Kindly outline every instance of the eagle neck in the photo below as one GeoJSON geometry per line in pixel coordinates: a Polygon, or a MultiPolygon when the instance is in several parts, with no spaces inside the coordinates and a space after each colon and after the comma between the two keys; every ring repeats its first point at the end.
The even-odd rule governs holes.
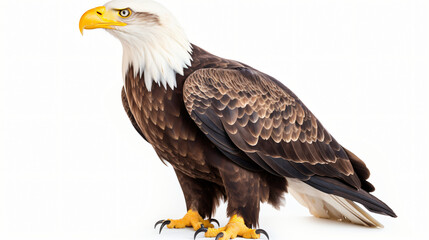
{"type": "Polygon", "coordinates": [[[191,58],[192,60],[188,67],[183,69],[183,74],[176,74],[175,78],[176,88],[164,88],[163,86],[155,84],[150,87],[151,91],[148,90],[147,81],[144,76],[146,76],[144,72],[138,72],[141,70],[135,68],[133,65],[128,65],[124,71],[124,84],[126,92],[132,91],[132,88],[137,88],[144,92],[166,92],[172,90],[180,94],[183,88],[184,83],[189,75],[198,70],[204,68],[223,68],[228,69],[232,68],[243,67],[241,63],[216,56],[193,44],[191,44],[192,52],[191,58]]]}
{"type": "Polygon", "coordinates": [[[173,36],[168,32],[159,30],[155,33],[147,31],[130,34],[124,32],[114,31],[109,31],[114,35],[122,35],[116,37],[121,41],[123,48],[123,60],[122,69],[124,82],[128,71],[132,66],[134,77],[144,78],[146,89],[151,92],[153,85],[158,85],[164,87],[165,89],[169,88],[173,89],[177,87],[176,74],[183,75],[186,68],[191,65],[191,56],[192,50],[191,45],[184,35],[173,36]]]}

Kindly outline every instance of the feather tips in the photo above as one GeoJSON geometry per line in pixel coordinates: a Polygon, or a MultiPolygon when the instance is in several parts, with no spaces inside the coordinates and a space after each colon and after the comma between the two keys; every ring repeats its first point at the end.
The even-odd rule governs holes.
{"type": "Polygon", "coordinates": [[[287,178],[288,184],[288,192],[302,205],[308,208],[311,214],[317,217],[330,219],[362,225],[370,227],[382,227],[384,226],[353,202],[342,197],[322,192],[308,185],[301,181],[295,179],[287,178]]]}

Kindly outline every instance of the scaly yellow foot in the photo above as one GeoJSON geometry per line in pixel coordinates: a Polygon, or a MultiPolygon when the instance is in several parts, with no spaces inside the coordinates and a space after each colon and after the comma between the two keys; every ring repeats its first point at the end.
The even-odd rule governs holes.
{"type": "Polygon", "coordinates": [[[215,240],[227,240],[236,238],[238,236],[245,238],[255,239],[259,239],[261,233],[265,235],[269,239],[268,235],[265,230],[259,229],[249,229],[245,224],[243,218],[235,215],[231,217],[229,223],[225,227],[217,228],[218,229],[212,228],[201,228],[195,233],[194,238],[201,232],[205,232],[205,237],[209,238],[211,237],[215,237],[215,240]]]}
{"type": "Polygon", "coordinates": [[[178,228],[193,227],[194,230],[197,230],[203,227],[208,227],[213,228],[214,226],[211,222],[211,221],[215,222],[219,224],[217,220],[213,219],[208,220],[204,220],[199,214],[198,212],[191,209],[185,215],[182,219],[174,220],[171,219],[163,220],[158,221],[155,225],[155,229],[158,224],[162,223],[159,232],[160,234],[165,224],[169,228],[178,228]]]}

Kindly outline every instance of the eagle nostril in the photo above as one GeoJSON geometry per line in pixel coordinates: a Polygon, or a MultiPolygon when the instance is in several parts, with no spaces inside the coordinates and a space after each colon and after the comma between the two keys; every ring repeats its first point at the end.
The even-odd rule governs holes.
{"type": "Polygon", "coordinates": [[[98,11],[96,12],[98,15],[102,15],[102,13],[98,11]]]}

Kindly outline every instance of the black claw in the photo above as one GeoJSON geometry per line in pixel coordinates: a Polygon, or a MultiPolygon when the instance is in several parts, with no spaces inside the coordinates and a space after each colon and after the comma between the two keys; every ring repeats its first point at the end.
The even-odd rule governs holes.
{"type": "Polygon", "coordinates": [[[254,232],[257,234],[261,234],[261,233],[265,235],[267,238],[269,240],[269,236],[267,232],[265,230],[261,229],[258,229],[254,232]]]}
{"type": "Polygon", "coordinates": [[[160,220],[156,222],[154,226],[154,230],[157,226],[158,225],[166,220],[160,220]]]}
{"type": "Polygon", "coordinates": [[[220,225],[218,221],[219,220],[213,219],[209,219],[209,221],[210,223],[215,222],[218,226],[219,228],[220,225]]]}
{"type": "Polygon", "coordinates": [[[216,240],[218,240],[225,235],[223,234],[225,233],[221,232],[219,234],[218,233],[215,239],[216,240]]]}
{"type": "Polygon", "coordinates": [[[197,230],[194,235],[194,240],[195,240],[197,235],[202,232],[207,232],[208,229],[203,226],[203,224],[202,224],[200,229],[197,230]]]}
{"type": "Polygon", "coordinates": [[[160,228],[159,233],[160,234],[164,226],[169,224],[172,222],[169,220],[165,220],[167,221],[163,221],[160,228]]]}

